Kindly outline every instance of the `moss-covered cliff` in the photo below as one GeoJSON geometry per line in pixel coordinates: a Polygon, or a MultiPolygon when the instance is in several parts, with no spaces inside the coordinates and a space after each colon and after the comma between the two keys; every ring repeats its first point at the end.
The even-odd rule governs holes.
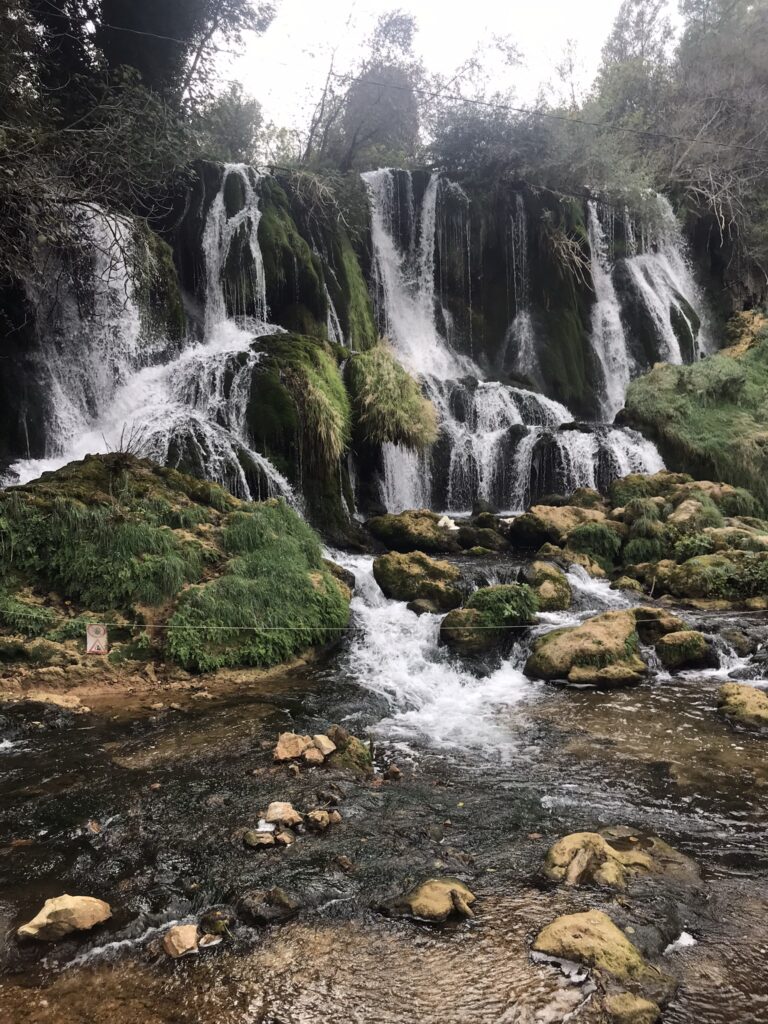
{"type": "Polygon", "coordinates": [[[746,487],[768,506],[768,324],[762,314],[750,313],[735,317],[729,328],[729,347],[690,366],[660,365],[630,385],[622,419],[655,440],[669,468],[746,487]]]}

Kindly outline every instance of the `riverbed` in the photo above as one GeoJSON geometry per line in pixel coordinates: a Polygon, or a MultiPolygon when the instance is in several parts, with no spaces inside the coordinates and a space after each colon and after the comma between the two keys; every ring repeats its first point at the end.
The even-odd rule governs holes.
{"type": "MultiPolygon", "coordinates": [[[[227,1024],[361,1021],[370,1024],[601,1021],[590,981],[532,961],[528,950],[537,930],[559,914],[598,906],[659,953],[657,959],[681,984],[663,1019],[676,1024],[757,1024],[768,1019],[768,866],[765,737],[736,731],[716,710],[716,689],[731,675],[768,685],[719,638],[720,668],[671,676],[657,666],[642,686],[611,692],[557,688],[527,679],[522,670],[532,631],[521,630],[503,654],[480,663],[460,662],[438,645],[439,618],[385,599],[372,578],[370,557],[335,555],[356,577],[352,628],[339,647],[314,662],[268,678],[243,692],[129,715],[82,714],[32,703],[5,707],[0,718],[0,922],[3,938],[0,1010],[7,1021],[61,1024],[65,1021],[227,1024]],[[617,898],[605,889],[556,889],[540,872],[544,854],[557,837],[617,824],[657,834],[702,866],[702,887],[680,896],[647,884],[617,898]],[[216,947],[172,963],[159,948],[159,938],[172,922],[193,920],[210,906],[232,907],[247,890],[279,886],[302,904],[293,920],[260,928],[239,925],[216,947]],[[369,779],[326,766],[294,772],[273,762],[272,749],[280,731],[323,732],[332,722],[374,742],[376,773],[369,779]],[[61,891],[99,896],[111,903],[114,918],[96,931],[51,945],[16,943],[14,929],[61,891]],[[387,902],[428,877],[461,877],[477,895],[476,918],[439,927],[389,916],[387,902]],[[300,809],[333,804],[344,820],[320,835],[306,834],[287,850],[246,850],[242,838],[272,800],[289,800],[300,809]],[[401,770],[399,781],[383,774],[392,763],[401,770]]],[[[533,633],[580,621],[590,613],[637,604],[637,598],[573,571],[574,609],[542,616],[533,633]]],[[[504,580],[515,566],[493,559],[472,564],[471,577],[480,583],[504,580]]],[[[729,623],[710,621],[713,634],[729,623]]],[[[753,615],[750,629],[767,625],[753,615]]]]}

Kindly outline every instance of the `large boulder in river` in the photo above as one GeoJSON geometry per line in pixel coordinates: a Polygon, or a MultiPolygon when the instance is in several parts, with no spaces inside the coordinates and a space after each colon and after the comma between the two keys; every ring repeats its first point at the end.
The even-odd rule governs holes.
{"type": "Polygon", "coordinates": [[[547,680],[566,680],[574,684],[591,684],[611,687],[641,682],[648,668],[639,655],[635,616],[631,610],[605,613],[586,620],[582,625],[554,630],[538,638],[535,642],[525,667],[525,673],[530,676],[547,680]]]}
{"type": "Polygon", "coordinates": [[[419,550],[411,553],[390,552],[375,559],[373,565],[373,574],[380,588],[387,597],[405,602],[420,599],[431,601],[436,609],[446,611],[461,605],[462,595],[454,585],[460,578],[459,570],[448,562],[431,558],[419,550]]]}
{"type": "Polygon", "coordinates": [[[601,509],[572,506],[557,506],[537,505],[531,507],[526,513],[515,518],[511,523],[509,529],[509,539],[512,544],[524,547],[538,547],[548,542],[560,545],[569,533],[581,524],[603,522],[607,518],[601,509]]]}
{"type": "Polygon", "coordinates": [[[712,598],[749,603],[752,598],[756,607],[765,605],[765,599],[768,594],[768,551],[727,550],[691,558],[673,568],[665,584],[670,594],[680,598],[705,599],[712,598]]]}
{"type": "Polygon", "coordinates": [[[482,653],[503,643],[510,635],[511,631],[534,623],[538,602],[534,592],[527,584],[507,584],[478,589],[470,596],[464,608],[452,610],[442,621],[440,631],[440,641],[462,654],[470,655],[482,653]]]}
{"type": "Polygon", "coordinates": [[[598,832],[584,832],[568,835],[556,842],[547,853],[544,871],[550,879],[571,886],[594,884],[622,890],[631,878],[646,875],[659,875],[678,882],[697,883],[700,878],[699,869],[693,861],[670,846],[658,837],[623,826],[615,826],[598,832]]]}
{"type": "Polygon", "coordinates": [[[419,551],[424,552],[458,552],[460,548],[457,537],[458,531],[446,518],[426,509],[404,511],[398,514],[390,513],[375,517],[367,521],[366,526],[374,536],[392,550],[403,552],[419,551]]]}
{"type": "Polygon", "coordinates": [[[768,695],[766,691],[750,685],[735,683],[727,683],[721,687],[718,693],[718,708],[723,715],[740,725],[768,729],[768,695]]]}
{"type": "Polygon", "coordinates": [[[631,988],[636,988],[655,1001],[663,1001],[671,996],[675,986],[671,978],[650,965],[639,950],[614,923],[608,915],[598,910],[590,910],[585,912],[561,916],[540,931],[533,943],[533,951],[549,957],[576,962],[595,969],[609,981],[613,980],[631,988]]]}
{"type": "Polygon", "coordinates": [[[664,667],[670,671],[716,667],[717,663],[717,657],[712,645],[705,635],[697,631],[686,629],[668,633],[660,638],[656,644],[656,651],[664,667]]]}
{"type": "Polygon", "coordinates": [[[540,611],[555,611],[564,610],[570,607],[572,600],[572,590],[564,572],[559,568],[551,563],[539,560],[532,563],[526,571],[526,579],[536,594],[540,611]]]}
{"type": "Polygon", "coordinates": [[[88,930],[112,917],[110,905],[101,899],[85,896],[64,895],[48,899],[35,917],[17,930],[17,937],[35,939],[41,941],[57,941],[72,932],[88,930]]]}

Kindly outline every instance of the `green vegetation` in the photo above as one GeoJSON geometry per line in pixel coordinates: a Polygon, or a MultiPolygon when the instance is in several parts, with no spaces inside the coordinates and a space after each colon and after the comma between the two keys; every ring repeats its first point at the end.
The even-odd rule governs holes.
{"type": "Polygon", "coordinates": [[[274,500],[259,504],[237,501],[221,489],[129,455],[90,456],[30,484],[0,493],[0,632],[16,645],[19,636],[63,643],[81,639],[88,621],[114,622],[122,645],[113,651],[116,661],[141,660],[158,653],[141,625],[121,627],[126,615],[137,621],[168,625],[166,653],[189,669],[200,671],[243,665],[270,666],[312,645],[335,639],[348,620],[348,594],[323,561],[318,536],[287,504],[274,500]]]}
{"type": "Polygon", "coordinates": [[[576,527],[568,535],[567,541],[569,549],[586,554],[603,568],[609,570],[613,565],[621,549],[621,538],[610,526],[598,522],[594,523],[590,522],[576,527]]]}
{"type": "Polygon", "coordinates": [[[726,481],[740,489],[721,510],[727,515],[759,515],[759,504],[768,505],[768,449],[764,441],[768,435],[768,329],[763,318],[756,315],[743,315],[734,328],[742,337],[733,347],[688,366],[659,366],[630,385],[626,402],[627,421],[655,440],[668,464],[684,468],[697,476],[726,481]],[[743,487],[753,493],[746,498],[743,487]]]}
{"type": "Polygon", "coordinates": [[[168,651],[181,665],[197,672],[241,665],[271,666],[308,647],[337,639],[348,620],[348,597],[323,563],[319,542],[313,531],[283,502],[268,502],[247,511],[234,513],[223,533],[223,548],[231,557],[218,579],[184,591],[169,622],[168,651]]]}
{"type": "Polygon", "coordinates": [[[481,588],[473,592],[464,607],[478,612],[479,616],[474,624],[477,627],[492,629],[496,628],[532,624],[538,609],[538,601],[534,590],[526,584],[509,584],[481,588]]]}
{"type": "Polygon", "coordinates": [[[431,402],[422,395],[419,385],[403,368],[385,345],[381,344],[369,351],[355,355],[348,362],[347,374],[357,429],[366,440],[376,444],[391,443],[404,445],[411,448],[423,448],[435,443],[438,434],[436,412],[431,402]]]}

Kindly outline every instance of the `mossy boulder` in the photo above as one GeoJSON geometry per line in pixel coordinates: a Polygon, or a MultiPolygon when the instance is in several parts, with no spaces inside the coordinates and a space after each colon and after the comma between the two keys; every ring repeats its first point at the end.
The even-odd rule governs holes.
{"type": "Polygon", "coordinates": [[[718,708],[720,712],[732,721],[739,725],[758,728],[762,730],[768,730],[768,695],[766,691],[750,685],[735,683],[727,683],[721,687],[718,693],[718,708]]]}
{"type": "Polygon", "coordinates": [[[739,601],[754,597],[761,598],[768,595],[768,551],[753,551],[727,550],[692,558],[674,567],[665,582],[667,591],[677,598],[712,598],[739,601]]]}
{"type": "Polygon", "coordinates": [[[393,550],[406,553],[415,551],[445,553],[457,553],[460,549],[456,536],[458,531],[441,524],[441,516],[427,509],[405,511],[398,514],[388,513],[368,520],[366,526],[373,536],[393,550]]]}
{"type": "Polygon", "coordinates": [[[373,573],[377,583],[387,597],[402,601],[428,600],[436,610],[448,611],[459,606],[462,600],[461,592],[453,585],[461,578],[458,569],[448,562],[434,559],[418,551],[410,553],[391,552],[374,560],[373,573]]]}
{"type": "Polygon", "coordinates": [[[291,507],[276,499],[261,503],[241,502],[218,487],[124,453],[89,457],[31,483],[0,492],[0,632],[7,637],[39,637],[80,651],[87,622],[108,622],[111,641],[121,640],[121,660],[146,659],[146,650],[197,672],[225,667],[274,665],[308,648],[338,638],[348,621],[349,591],[324,564],[319,538],[291,507]],[[133,625],[137,620],[150,622],[149,628],[133,625]],[[153,626],[163,627],[158,638],[153,626]]]}
{"type": "Polygon", "coordinates": [[[535,641],[525,668],[526,675],[547,680],[565,680],[574,684],[590,684],[609,687],[640,683],[648,669],[639,655],[635,617],[633,611],[616,611],[593,617],[578,626],[553,630],[535,641]]]}
{"type": "Polygon", "coordinates": [[[558,918],[539,932],[532,946],[533,951],[550,957],[578,962],[597,971],[609,981],[616,981],[623,985],[636,989],[658,1001],[669,998],[675,987],[672,979],[649,964],[638,949],[614,923],[608,915],[598,910],[590,910],[585,912],[567,915],[558,918]]]}
{"type": "Polygon", "coordinates": [[[624,826],[615,826],[601,831],[576,833],[566,836],[551,847],[546,856],[544,872],[551,880],[571,886],[594,884],[623,890],[632,878],[647,875],[665,876],[669,880],[695,884],[700,880],[700,872],[694,861],[677,851],[658,837],[624,826]]]}
{"type": "Polygon", "coordinates": [[[391,901],[384,907],[388,912],[434,923],[442,923],[450,917],[474,917],[471,907],[477,897],[464,883],[454,878],[429,879],[404,896],[391,901]]]}
{"type": "Polygon", "coordinates": [[[326,730],[326,734],[336,748],[326,760],[327,765],[361,775],[370,775],[373,770],[373,752],[372,745],[351,734],[341,726],[335,725],[326,730]]]}
{"type": "Polygon", "coordinates": [[[494,528],[470,526],[464,525],[459,528],[457,538],[460,546],[467,551],[477,548],[499,552],[507,550],[510,545],[504,536],[494,528]]]}
{"type": "Polygon", "coordinates": [[[538,605],[534,591],[525,584],[509,584],[482,588],[473,593],[464,607],[450,612],[443,620],[440,630],[440,641],[463,655],[479,654],[498,646],[507,640],[516,628],[534,623],[538,605]]]}
{"type": "Polygon", "coordinates": [[[658,1004],[633,993],[623,991],[608,995],[604,1000],[603,1006],[612,1024],[656,1024],[661,1018],[661,1010],[658,1004]]]}
{"type": "Polygon", "coordinates": [[[576,506],[558,506],[537,505],[531,507],[527,512],[513,520],[509,528],[509,539],[512,544],[521,547],[538,547],[548,542],[555,544],[563,543],[570,532],[582,524],[603,522],[606,517],[602,510],[594,508],[584,508],[576,506]]]}
{"type": "Polygon", "coordinates": [[[410,448],[421,449],[434,443],[438,437],[437,416],[433,403],[423,396],[419,383],[407,373],[387,346],[381,344],[367,351],[353,355],[347,362],[346,377],[351,397],[357,435],[366,442],[377,445],[388,443],[403,445],[410,448]]]}
{"type": "Polygon", "coordinates": [[[555,611],[564,610],[570,607],[572,600],[572,591],[565,574],[561,569],[550,563],[542,561],[534,561],[526,571],[526,579],[536,594],[540,611],[555,611]]]}
{"type": "Polygon", "coordinates": [[[671,671],[712,667],[716,666],[717,658],[710,642],[702,633],[694,630],[683,630],[668,633],[660,638],[656,644],[656,651],[664,667],[671,671]]]}

